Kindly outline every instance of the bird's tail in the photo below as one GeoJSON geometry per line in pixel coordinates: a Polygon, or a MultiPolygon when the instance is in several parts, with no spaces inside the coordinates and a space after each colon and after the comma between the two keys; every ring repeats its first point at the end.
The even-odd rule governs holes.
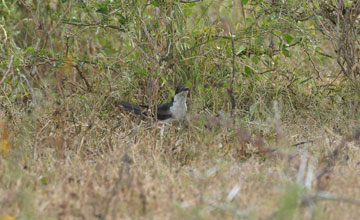
{"type": "Polygon", "coordinates": [[[146,115],[146,112],[140,107],[136,105],[123,101],[121,102],[120,103],[120,104],[124,109],[139,115],[146,115]]]}

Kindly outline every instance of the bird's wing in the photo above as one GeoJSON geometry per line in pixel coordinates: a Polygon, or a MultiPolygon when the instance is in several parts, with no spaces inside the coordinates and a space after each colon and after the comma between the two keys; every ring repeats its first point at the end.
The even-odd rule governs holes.
{"type": "MultiPolygon", "coordinates": [[[[161,120],[165,120],[171,118],[172,116],[171,111],[170,113],[170,108],[172,105],[172,103],[166,103],[164,104],[159,104],[157,107],[156,111],[157,115],[157,119],[161,120]]],[[[123,101],[119,103],[124,109],[139,115],[143,115],[148,116],[147,110],[142,108],[139,106],[123,101]]]]}
{"type": "Polygon", "coordinates": [[[142,115],[140,114],[146,115],[146,111],[140,107],[136,105],[123,101],[119,103],[121,104],[120,105],[125,109],[136,114],[142,115]]]}
{"type": "Polygon", "coordinates": [[[161,120],[165,120],[171,118],[172,116],[171,111],[170,113],[170,108],[172,105],[172,103],[166,103],[164,104],[159,104],[157,107],[157,119],[161,120]]]}

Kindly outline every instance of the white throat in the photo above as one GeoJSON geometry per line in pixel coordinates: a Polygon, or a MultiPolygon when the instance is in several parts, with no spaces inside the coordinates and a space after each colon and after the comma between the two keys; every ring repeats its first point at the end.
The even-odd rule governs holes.
{"type": "Polygon", "coordinates": [[[173,104],[170,108],[171,113],[174,118],[178,120],[183,119],[185,118],[187,110],[186,100],[187,98],[188,91],[182,91],[174,96],[174,99],[173,104]]]}

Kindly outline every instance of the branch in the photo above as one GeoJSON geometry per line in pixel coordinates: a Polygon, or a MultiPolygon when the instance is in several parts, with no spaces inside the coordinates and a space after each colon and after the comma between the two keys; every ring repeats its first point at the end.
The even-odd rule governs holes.
{"type": "Polygon", "coordinates": [[[233,116],[233,112],[236,106],[235,98],[234,95],[233,90],[233,86],[235,78],[235,61],[236,55],[234,41],[233,34],[231,33],[230,32],[231,36],[232,54],[232,76],[231,80],[230,87],[228,90],[229,96],[230,96],[231,104],[231,116],[233,116]]]}
{"type": "Polygon", "coordinates": [[[75,64],[77,65],[74,65],[81,78],[83,79],[87,87],[88,91],[91,91],[91,86],[88,82],[84,75],[83,75],[81,70],[80,69],[80,64],[75,64]]]}
{"type": "Polygon", "coordinates": [[[304,46],[304,50],[310,61],[318,76],[318,79],[322,80],[320,73],[320,72],[316,66],[313,60],[305,47],[304,46]]]}
{"type": "Polygon", "coordinates": [[[182,0],[179,0],[180,3],[185,3],[183,4],[189,3],[193,3],[202,2],[202,0],[190,0],[186,1],[182,0]]]}
{"type": "Polygon", "coordinates": [[[118,30],[121,30],[121,27],[113,25],[106,25],[99,23],[101,22],[97,23],[78,23],[74,22],[62,21],[63,24],[74,25],[72,26],[88,27],[95,27],[99,26],[105,28],[110,28],[118,30]]]}
{"type": "Polygon", "coordinates": [[[0,86],[2,84],[9,73],[10,73],[13,61],[13,59],[14,55],[12,55],[10,59],[10,61],[8,65],[8,68],[0,82],[0,86]]]}

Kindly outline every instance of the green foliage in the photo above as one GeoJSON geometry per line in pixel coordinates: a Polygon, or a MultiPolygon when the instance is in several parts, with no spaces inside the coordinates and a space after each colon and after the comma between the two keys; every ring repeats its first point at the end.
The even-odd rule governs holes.
{"type": "MultiPolygon", "coordinates": [[[[314,25],[311,19],[300,21],[296,20],[301,16],[311,14],[312,10],[304,6],[302,1],[289,1],[283,4],[269,1],[243,1],[239,2],[210,0],[202,2],[183,3],[176,1],[150,1],[150,5],[142,1],[65,1],[59,4],[54,1],[45,1],[44,5],[30,4],[14,1],[2,2],[1,13],[2,22],[0,56],[3,58],[0,63],[1,70],[6,73],[12,53],[14,57],[10,71],[3,83],[5,95],[2,99],[18,102],[22,99],[30,100],[35,98],[33,90],[38,87],[46,88],[45,84],[50,83],[54,88],[60,79],[55,79],[65,60],[71,55],[70,62],[84,66],[88,78],[92,85],[97,81],[94,76],[107,70],[113,74],[130,76],[127,81],[117,77],[121,86],[130,89],[136,85],[141,88],[147,87],[150,81],[156,81],[168,90],[179,84],[186,84],[198,87],[203,84],[207,86],[221,85],[221,87],[247,87],[249,92],[256,92],[256,86],[264,86],[265,81],[277,79],[278,87],[292,77],[311,79],[309,83],[301,84],[297,81],[291,82],[291,89],[295,88],[300,91],[290,91],[295,94],[305,90],[314,90],[310,94],[326,92],[327,87],[320,87],[314,86],[319,73],[313,69],[321,59],[322,65],[330,62],[334,55],[321,49],[323,45],[321,36],[313,29],[314,25]],[[236,53],[234,85],[230,83],[232,71],[233,53],[236,53]],[[305,59],[299,66],[296,58],[305,59]],[[34,77],[41,79],[40,85],[34,77]],[[234,37],[234,49],[232,45],[232,37],[234,37]],[[307,65],[310,61],[315,65],[307,65]],[[94,73],[91,68],[98,69],[94,73]],[[254,85],[255,81],[262,82],[254,85]]],[[[280,93],[284,106],[291,102],[304,102],[297,97],[288,95],[290,87],[286,87],[284,96],[280,93]]],[[[62,78],[80,77],[71,66],[65,76],[60,73],[62,78]]],[[[264,98],[270,103],[274,96],[264,98]]]]}

